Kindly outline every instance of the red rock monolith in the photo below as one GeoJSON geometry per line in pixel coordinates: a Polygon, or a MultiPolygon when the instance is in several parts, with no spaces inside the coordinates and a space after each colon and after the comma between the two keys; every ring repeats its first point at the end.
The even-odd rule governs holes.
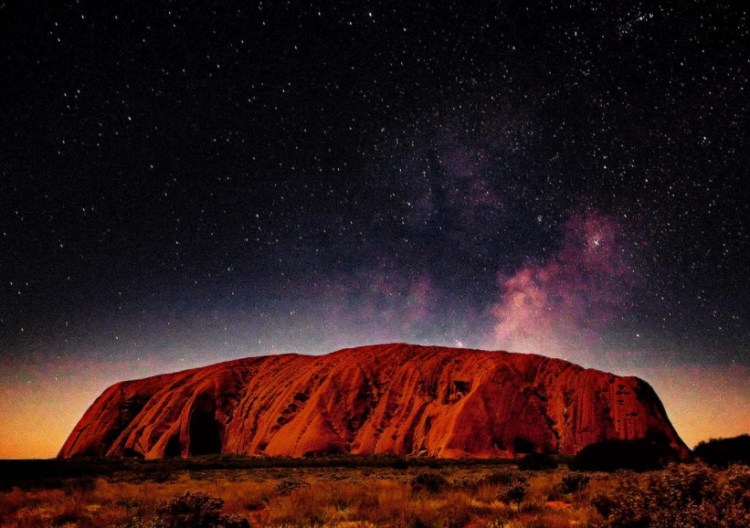
{"type": "Polygon", "coordinates": [[[618,376],[539,355],[398,344],[384,344],[347,349],[321,356],[288,354],[241,359],[190,370],[115,384],[107,390],[90,406],[65,443],[58,456],[136,456],[148,459],[213,453],[296,457],[330,454],[368,455],[372,454],[419,455],[447,458],[475,457],[482,458],[510,456],[521,450],[573,454],[589,444],[606,440],[655,438],[684,456],[689,451],[672,426],[661,403],[651,386],[638,378],[618,376]]]}

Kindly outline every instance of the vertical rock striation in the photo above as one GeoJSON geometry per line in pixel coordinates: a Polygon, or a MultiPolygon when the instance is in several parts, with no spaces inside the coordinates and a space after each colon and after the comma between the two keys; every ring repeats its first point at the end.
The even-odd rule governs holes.
{"type": "Polygon", "coordinates": [[[132,456],[156,458],[214,453],[296,457],[327,454],[378,454],[419,455],[449,458],[472,457],[502,457],[529,450],[573,455],[588,444],[611,439],[654,439],[684,456],[689,452],[671,424],[654,390],[644,381],[583,368],[566,361],[535,355],[398,344],[385,344],[346,349],[323,356],[285,355],[247,358],[176,373],[119,383],[107,389],[88,409],[63,446],[59,456],[132,456]]]}

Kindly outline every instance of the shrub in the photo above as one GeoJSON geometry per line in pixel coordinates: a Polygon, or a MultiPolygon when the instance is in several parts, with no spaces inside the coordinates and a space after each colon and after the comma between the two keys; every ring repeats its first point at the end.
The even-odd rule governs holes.
{"type": "Polygon", "coordinates": [[[644,479],[628,479],[611,495],[597,498],[592,502],[603,518],[601,527],[608,528],[692,527],[690,528],[740,528],[750,526],[750,493],[746,485],[750,482],[750,470],[734,470],[725,479],[709,468],[701,465],[674,465],[664,471],[652,474],[644,479]]]}
{"type": "Polygon", "coordinates": [[[519,469],[524,470],[541,470],[554,469],[557,467],[557,463],[550,455],[541,453],[530,453],[521,459],[518,464],[519,469]]]}
{"type": "Polygon", "coordinates": [[[228,515],[221,512],[222,500],[199,492],[195,493],[187,492],[176,495],[159,506],[156,513],[155,528],[180,528],[184,527],[203,528],[251,528],[248,520],[240,516],[234,515],[228,515]]]}
{"type": "Polygon", "coordinates": [[[576,493],[584,489],[591,479],[589,474],[577,472],[573,472],[563,477],[560,487],[561,494],[569,494],[576,493]]]}
{"type": "Polygon", "coordinates": [[[289,495],[293,491],[300,488],[309,486],[308,484],[294,479],[283,479],[275,486],[274,493],[280,496],[285,496],[289,495]]]}
{"type": "Polygon", "coordinates": [[[84,512],[84,506],[81,504],[67,504],[62,510],[54,515],[51,524],[54,526],[68,526],[72,525],[77,526],[91,526],[90,520],[85,517],[84,512]]]}
{"type": "Polygon", "coordinates": [[[667,460],[675,456],[671,449],[659,443],[644,439],[631,441],[625,440],[612,440],[591,444],[583,448],[570,463],[571,469],[594,471],[606,471],[611,472],[620,469],[630,469],[636,471],[645,471],[663,468],[667,460]]]}
{"type": "Polygon", "coordinates": [[[96,483],[95,479],[93,477],[85,476],[65,480],[62,486],[65,495],[69,496],[75,494],[82,494],[89,493],[94,490],[96,483]]]}
{"type": "Polygon", "coordinates": [[[516,483],[526,482],[526,477],[517,471],[513,470],[501,470],[489,474],[477,482],[477,486],[483,484],[501,486],[507,486],[516,483]]]}
{"type": "Polygon", "coordinates": [[[709,464],[719,467],[725,468],[732,463],[736,463],[750,465],[750,435],[745,434],[733,438],[715,439],[699,443],[694,450],[694,455],[709,464]]]}
{"type": "Polygon", "coordinates": [[[520,510],[520,506],[526,495],[526,483],[519,483],[513,486],[512,486],[501,496],[498,498],[508,503],[515,503],[517,510],[520,510]]]}
{"type": "Polygon", "coordinates": [[[737,509],[741,511],[750,512],[750,470],[745,466],[733,466],[726,472],[727,480],[727,488],[725,492],[725,498],[733,501],[737,505],[737,509]]]}
{"type": "Polygon", "coordinates": [[[415,476],[411,483],[412,492],[426,491],[430,493],[438,493],[444,489],[447,485],[446,479],[441,475],[434,473],[423,473],[415,476]]]}

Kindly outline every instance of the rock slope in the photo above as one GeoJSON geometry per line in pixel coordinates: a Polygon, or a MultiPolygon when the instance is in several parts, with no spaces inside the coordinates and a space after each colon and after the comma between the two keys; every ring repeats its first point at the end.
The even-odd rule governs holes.
{"type": "Polygon", "coordinates": [[[572,455],[590,443],[611,439],[655,438],[684,455],[689,451],[672,426],[657,395],[647,383],[635,377],[621,377],[538,355],[394,344],[350,348],[323,356],[285,355],[254,357],[112,385],[90,406],[65,443],[58,456],[132,456],[155,458],[215,453],[296,457],[329,454],[388,454],[445,457],[500,457],[531,450],[572,455]]]}

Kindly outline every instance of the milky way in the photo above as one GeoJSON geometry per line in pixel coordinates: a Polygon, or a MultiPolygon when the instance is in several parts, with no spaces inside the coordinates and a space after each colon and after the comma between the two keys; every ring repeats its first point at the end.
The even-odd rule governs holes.
{"type": "Polygon", "coordinates": [[[575,213],[565,225],[563,246],[557,254],[552,255],[547,263],[523,266],[508,277],[500,277],[501,302],[493,307],[493,315],[497,318],[496,335],[499,347],[512,350],[533,350],[550,355],[565,353],[581,353],[597,346],[600,332],[610,323],[629,311],[628,302],[636,285],[637,272],[629,262],[633,249],[618,244],[619,228],[615,220],[590,213],[575,213]]]}
{"type": "Polygon", "coordinates": [[[285,352],[321,353],[351,345],[396,341],[507,349],[557,356],[592,367],[640,375],[653,383],[687,442],[750,430],[750,349],[750,258],[748,169],[749,15],[737,4],[599,3],[463,3],[225,2],[215,7],[139,1],[120,6],[83,1],[29,6],[1,2],[0,160],[0,429],[0,456],[52,456],[87,404],[111,382],[249,355],[285,352]]]}

